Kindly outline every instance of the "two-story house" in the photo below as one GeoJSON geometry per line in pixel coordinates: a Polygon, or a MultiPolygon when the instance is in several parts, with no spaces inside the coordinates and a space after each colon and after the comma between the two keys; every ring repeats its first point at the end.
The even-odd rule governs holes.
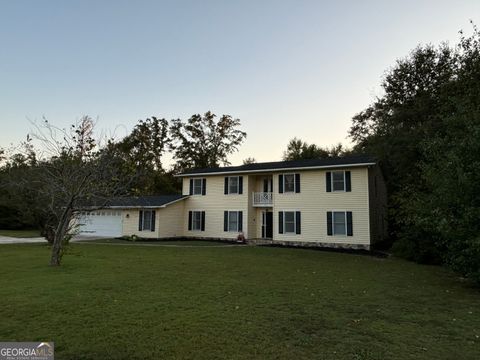
{"type": "Polygon", "coordinates": [[[115,207],[122,210],[121,223],[121,235],[136,235],[140,237],[163,238],[179,237],[184,238],[236,239],[241,232],[251,242],[289,245],[369,249],[375,243],[383,240],[386,232],[386,190],[382,176],[375,161],[367,156],[260,163],[236,166],[192,170],[178,175],[182,180],[182,195],[166,197],[147,197],[130,200],[129,206],[112,203],[110,210],[115,207]]]}

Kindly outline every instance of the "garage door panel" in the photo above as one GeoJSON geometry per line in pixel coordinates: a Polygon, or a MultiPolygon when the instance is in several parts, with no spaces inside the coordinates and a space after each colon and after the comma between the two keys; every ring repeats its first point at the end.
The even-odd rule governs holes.
{"type": "Polygon", "coordinates": [[[114,211],[102,210],[88,213],[82,214],[79,219],[80,231],[81,234],[89,235],[118,237],[122,235],[122,219],[120,211],[114,211]]]}

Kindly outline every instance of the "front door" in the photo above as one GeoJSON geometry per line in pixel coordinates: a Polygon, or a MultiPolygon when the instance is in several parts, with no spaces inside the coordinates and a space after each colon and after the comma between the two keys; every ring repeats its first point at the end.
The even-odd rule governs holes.
{"type": "Polygon", "coordinates": [[[273,212],[262,211],[262,238],[267,239],[271,239],[273,236],[273,212]]]}

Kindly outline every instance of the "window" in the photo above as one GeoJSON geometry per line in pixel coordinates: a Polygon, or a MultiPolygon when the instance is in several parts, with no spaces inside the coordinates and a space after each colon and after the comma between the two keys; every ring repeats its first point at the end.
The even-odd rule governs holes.
{"type": "Polygon", "coordinates": [[[239,178],[237,177],[229,177],[229,194],[238,194],[238,188],[239,178]]]}
{"type": "Polygon", "coordinates": [[[228,231],[231,231],[238,232],[238,212],[234,211],[230,212],[229,211],[228,227],[228,231]]]}
{"type": "Polygon", "coordinates": [[[243,223],[243,212],[241,211],[225,211],[224,214],[224,231],[233,232],[240,232],[242,231],[243,223]]]}
{"type": "Polygon", "coordinates": [[[284,191],[285,193],[290,192],[295,192],[295,175],[293,174],[285,174],[284,177],[284,191]]]}
{"type": "Polygon", "coordinates": [[[241,176],[228,176],[224,178],[225,182],[224,183],[224,193],[225,195],[230,194],[242,194],[243,192],[243,177],[241,176]]]}
{"type": "Polygon", "coordinates": [[[202,227],[202,212],[200,211],[193,211],[192,214],[192,231],[201,231],[202,227]]]}
{"type": "Polygon", "coordinates": [[[353,236],[353,213],[350,211],[327,211],[327,235],[332,236],[353,236]]]}
{"type": "Polygon", "coordinates": [[[139,231],[154,231],[155,229],[155,211],[153,210],[141,210],[139,213],[139,231]]]}
{"type": "Polygon", "coordinates": [[[188,230],[191,231],[205,231],[205,211],[189,211],[188,218],[188,230]]]}
{"type": "Polygon", "coordinates": [[[346,235],[346,212],[333,212],[333,235],[346,235]]]}
{"type": "Polygon", "coordinates": [[[193,195],[202,195],[202,179],[198,178],[200,179],[193,179],[193,195]]]}
{"type": "Polygon", "coordinates": [[[295,233],[295,212],[291,211],[289,211],[284,213],[284,225],[285,233],[295,233]]]}
{"type": "Polygon", "coordinates": [[[332,187],[333,191],[345,191],[345,172],[343,171],[333,171],[332,174],[332,187]]]}
{"type": "Polygon", "coordinates": [[[279,220],[278,224],[279,228],[279,234],[301,234],[301,211],[279,211],[279,220]]]}

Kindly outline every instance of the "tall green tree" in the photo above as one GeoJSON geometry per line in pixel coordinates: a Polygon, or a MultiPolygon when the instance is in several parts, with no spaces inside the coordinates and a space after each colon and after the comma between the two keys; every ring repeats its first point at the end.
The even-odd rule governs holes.
{"type": "Polygon", "coordinates": [[[236,151],[246,138],[246,133],[239,129],[241,124],[239,119],[235,119],[228,115],[223,115],[217,120],[216,115],[208,111],[203,115],[197,114],[190,117],[186,122],[179,119],[173,120],[170,129],[171,142],[170,147],[173,152],[173,157],[176,162],[175,169],[178,171],[195,168],[217,167],[221,165],[229,165],[228,156],[236,151]]]}
{"type": "Polygon", "coordinates": [[[382,84],[385,93],[365,110],[354,117],[350,134],[356,143],[356,149],[373,154],[380,158],[389,191],[390,217],[390,228],[396,251],[412,259],[423,262],[443,263],[480,282],[480,246],[479,242],[480,190],[478,175],[480,171],[480,34],[474,26],[474,34],[468,37],[461,35],[459,43],[454,48],[444,44],[438,47],[430,45],[417,47],[407,58],[400,60],[387,74],[382,84]]]}
{"type": "Polygon", "coordinates": [[[180,184],[178,179],[174,178],[172,171],[166,170],[163,165],[163,158],[168,148],[169,140],[169,124],[167,120],[163,118],[152,117],[145,120],[141,120],[136,124],[131,133],[124,138],[120,142],[111,141],[104,150],[111,156],[121,160],[121,165],[123,173],[137,173],[136,181],[131,184],[130,192],[135,195],[170,194],[180,191],[180,184]]]}

